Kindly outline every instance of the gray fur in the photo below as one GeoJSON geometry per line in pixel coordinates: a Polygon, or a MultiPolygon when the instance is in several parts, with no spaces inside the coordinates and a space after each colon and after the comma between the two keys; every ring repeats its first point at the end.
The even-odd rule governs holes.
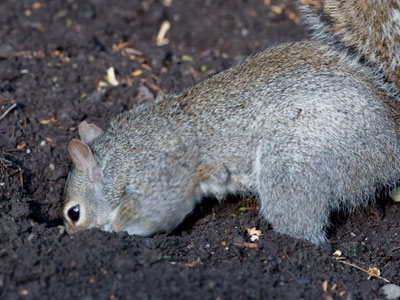
{"type": "Polygon", "coordinates": [[[299,0],[300,5],[303,15],[303,20],[312,30],[313,39],[321,41],[326,44],[339,48],[344,56],[351,57],[353,61],[361,61],[372,69],[376,77],[381,83],[383,88],[389,93],[393,94],[397,88],[398,93],[400,90],[400,0],[299,0]]]}
{"type": "Polygon", "coordinates": [[[159,232],[169,232],[182,222],[204,195],[214,195],[221,200],[229,193],[252,193],[258,197],[262,215],[278,232],[318,244],[326,240],[325,230],[328,225],[330,212],[340,209],[353,209],[367,204],[381,187],[393,187],[400,175],[400,145],[398,122],[398,105],[395,99],[385,93],[371,69],[343,56],[342,52],[334,47],[317,42],[302,42],[291,44],[285,44],[265,50],[235,67],[220,73],[179,94],[160,97],[157,101],[120,114],[112,121],[111,126],[89,144],[100,174],[98,181],[90,182],[87,175],[74,169],[67,182],[64,214],[68,233],[95,226],[108,231],[124,230],[131,234],[147,236],[159,232]],[[68,209],[78,203],[85,211],[79,224],[68,219],[68,209]]]}

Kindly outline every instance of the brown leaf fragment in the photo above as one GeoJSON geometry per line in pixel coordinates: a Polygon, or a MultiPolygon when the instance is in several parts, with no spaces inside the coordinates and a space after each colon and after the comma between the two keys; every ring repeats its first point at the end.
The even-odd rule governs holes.
{"type": "Polygon", "coordinates": [[[141,69],[142,68],[146,70],[150,71],[153,69],[147,64],[144,63],[141,65],[141,69]]]}
{"type": "Polygon", "coordinates": [[[246,242],[238,243],[239,242],[233,244],[238,247],[253,248],[257,248],[258,246],[258,244],[256,243],[250,243],[246,242]]]}
{"type": "Polygon", "coordinates": [[[132,71],[132,75],[136,77],[142,75],[143,74],[143,70],[139,69],[137,70],[133,72],[132,71]]]}
{"type": "Polygon", "coordinates": [[[32,9],[37,10],[41,8],[41,3],[39,2],[35,2],[33,3],[32,4],[32,9]]]}

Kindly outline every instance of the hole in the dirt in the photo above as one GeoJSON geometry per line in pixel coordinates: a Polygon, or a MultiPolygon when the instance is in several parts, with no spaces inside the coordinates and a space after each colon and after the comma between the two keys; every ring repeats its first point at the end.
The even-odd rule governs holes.
{"type": "Polygon", "coordinates": [[[197,205],[196,207],[191,214],[187,216],[181,224],[170,234],[174,235],[180,235],[184,231],[190,231],[198,220],[210,214],[211,214],[213,207],[214,207],[219,204],[217,200],[213,198],[207,198],[203,199],[201,204],[197,205]]]}
{"type": "Polygon", "coordinates": [[[385,192],[382,192],[377,196],[376,207],[380,213],[382,218],[384,218],[386,214],[386,208],[390,205],[394,203],[394,202],[390,197],[388,192],[387,191],[383,191],[385,192]]]}
{"type": "Polygon", "coordinates": [[[94,37],[93,38],[93,42],[96,47],[98,47],[100,52],[106,51],[105,50],[105,46],[96,36],[94,37]]]}
{"type": "Polygon", "coordinates": [[[365,213],[371,210],[370,214],[382,219],[385,217],[385,211],[387,206],[393,202],[386,191],[382,191],[377,193],[376,200],[375,204],[371,203],[363,208],[360,208],[353,212],[349,212],[341,210],[336,212],[332,213],[330,218],[331,224],[326,230],[328,239],[333,238],[337,234],[337,229],[346,224],[352,216],[358,212],[365,213]]]}
{"type": "Polygon", "coordinates": [[[29,218],[33,220],[35,222],[41,224],[46,224],[46,227],[50,228],[51,227],[56,227],[63,224],[64,223],[62,218],[49,219],[46,213],[44,213],[45,208],[43,204],[35,202],[29,202],[29,206],[31,213],[29,214],[29,218]]]}
{"type": "Polygon", "coordinates": [[[330,227],[329,225],[326,229],[326,235],[328,240],[335,236],[336,236],[337,231],[337,227],[339,227],[345,223],[348,219],[350,215],[347,213],[343,211],[339,211],[332,213],[330,217],[330,227]]]}
{"type": "Polygon", "coordinates": [[[171,51],[167,51],[167,53],[166,53],[162,63],[164,64],[162,65],[166,67],[168,66],[172,63],[174,59],[174,55],[171,51]]]}
{"type": "Polygon", "coordinates": [[[175,230],[170,233],[173,235],[181,235],[183,231],[190,233],[193,228],[200,220],[208,216],[212,216],[213,212],[217,211],[217,213],[220,211],[232,209],[232,205],[236,206],[240,201],[246,201],[243,197],[233,195],[229,195],[223,202],[220,202],[214,198],[210,197],[204,198],[200,204],[198,204],[191,214],[188,215],[184,220],[175,230]]]}
{"type": "Polygon", "coordinates": [[[15,91],[15,86],[10,83],[8,83],[4,85],[0,90],[1,92],[5,92],[12,93],[15,91]]]}

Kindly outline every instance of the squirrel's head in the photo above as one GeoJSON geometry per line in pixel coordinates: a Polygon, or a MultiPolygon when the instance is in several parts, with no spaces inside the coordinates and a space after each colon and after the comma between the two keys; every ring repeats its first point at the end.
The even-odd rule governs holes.
{"type": "Polygon", "coordinates": [[[100,168],[88,144],[102,134],[102,130],[93,124],[89,124],[84,121],[79,126],[79,132],[81,140],[74,139],[69,143],[68,150],[74,166],[69,175],[66,183],[65,190],[63,213],[66,229],[70,234],[80,230],[98,226],[98,221],[96,216],[98,200],[98,189],[100,181],[100,168]]]}
{"type": "MultiPolygon", "coordinates": [[[[130,234],[148,236],[158,232],[169,231],[175,228],[193,208],[195,202],[192,198],[193,186],[187,179],[191,177],[186,164],[177,162],[182,156],[166,156],[167,149],[161,148],[161,154],[154,155],[150,148],[121,150],[121,144],[116,145],[108,140],[109,135],[102,135],[103,131],[95,125],[82,122],[79,127],[80,140],[74,139],[70,142],[68,149],[73,165],[66,184],[63,213],[67,232],[71,234],[78,231],[95,227],[107,231],[126,231],[130,234]],[[107,152],[106,158],[100,155],[101,151],[107,152]],[[106,148],[102,148],[106,139],[109,143],[106,148]],[[126,171],[136,175],[126,176],[126,171]],[[128,157],[130,161],[125,161],[123,157],[128,157]],[[180,199],[189,199],[184,202],[180,199]]],[[[172,140],[172,146],[176,146],[177,142],[172,140]]],[[[151,149],[158,148],[151,143],[151,149]]],[[[124,143],[121,139],[118,143],[124,143]]]]}

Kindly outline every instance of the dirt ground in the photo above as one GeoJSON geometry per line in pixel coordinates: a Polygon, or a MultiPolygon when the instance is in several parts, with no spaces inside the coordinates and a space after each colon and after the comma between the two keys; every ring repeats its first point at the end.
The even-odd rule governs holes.
{"type": "Polygon", "coordinates": [[[230,66],[251,54],[278,43],[304,39],[305,35],[291,1],[238,0],[130,0],[58,0],[37,2],[29,0],[2,0],[0,4],[0,117],[0,156],[0,299],[325,299],[384,299],[378,290],[385,282],[377,278],[368,279],[368,274],[361,270],[376,267],[385,278],[399,285],[400,255],[400,206],[382,198],[376,206],[349,216],[336,215],[332,219],[333,224],[330,234],[331,251],[274,232],[271,227],[259,218],[255,202],[250,199],[232,199],[220,205],[209,199],[192,214],[180,228],[170,235],[162,234],[149,238],[130,236],[125,233],[108,233],[93,229],[70,236],[65,233],[61,214],[63,189],[70,163],[67,153],[68,142],[77,135],[77,125],[84,119],[105,128],[113,116],[146,101],[153,101],[158,94],[180,90],[230,66]],[[258,228],[263,234],[258,241],[251,241],[245,228],[258,228]],[[156,39],[163,21],[169,21],[171,26],[163,39],[156,39]],[[117,85],[113,86],[113,76],[106,78],[107,70],[114,67],[117,85]],[[342,259],[338,259],[332,253],[340,249],[342,259]]]}

